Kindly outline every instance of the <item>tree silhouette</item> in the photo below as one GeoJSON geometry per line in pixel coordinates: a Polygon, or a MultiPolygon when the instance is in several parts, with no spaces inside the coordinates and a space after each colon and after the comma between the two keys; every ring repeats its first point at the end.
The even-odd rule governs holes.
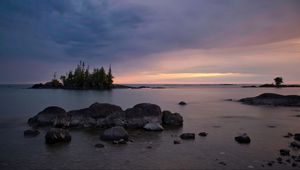
{"type": "Polygon", "coordinates": [[[281,77],[276,77],[275,79],[274,77],[275,84],[277,87],[281,86],[283,83],[283,78],[281,77]]]}

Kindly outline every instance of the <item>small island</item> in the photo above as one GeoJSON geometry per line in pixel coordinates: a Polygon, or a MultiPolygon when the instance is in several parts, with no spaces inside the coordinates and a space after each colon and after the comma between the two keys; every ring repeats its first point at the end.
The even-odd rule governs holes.
{"type": "Polygon", "coordinates": [[[250,85],[242,86],[242,88],[280,88],[295,87],[300,87],[300,85],[294,84],[284,84],[283,79],[282,77],[278,77],[274,78],[274,83],[270,84],[264,84],[256,86],[257,85],[250,85]]]}
{"type": "Polygon", "coordinates": [[[51,81],[44,83],[35,84],[30,88],[37,89],[64,89],[83,90],[87,90],[91,89],[98,90],[108,90],[114,88],[130,88],[129,86],[121,85],[114,85],[113,82],[113,78],[111,66],[109,68],[107,73],[103,67],[99,68],[95,68],[91,73],[88,65],[86,68],[84,61],[80,61],[80,62],[77,66],[74,71],[70,71],[65,75],[60,76],[60,82],[57,78],[56,74],[55,72],[53,78],[51,81]]]}

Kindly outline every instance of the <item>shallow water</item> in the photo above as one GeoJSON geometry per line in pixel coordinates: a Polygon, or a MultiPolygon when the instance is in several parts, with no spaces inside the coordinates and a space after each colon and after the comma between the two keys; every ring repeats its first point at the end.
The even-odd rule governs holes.
{"type": "MultiPolygon", "coordinates": [[[[282,94],[295,94],[300,95],[300,88],[286,88],[282,89],[264,88],[240,88],[236,86],[176,86],[164,89],[117,89],[110,91],[85,91],[33,89],[26,89],[27,86],[7,86],[0,86],[0,119],[0,132],[1,136],[0,145],[0,169],[225,169],[236,169],[259,168],[269,160],[275,160],[279,155],[279,149],[287,147],[292,140],[281,137],[289,132],[300,132],[300,118],[294,115],[300,115],[300,108],[280,107],[252,106],[225,100],[230,98],[235,99],[252,96],[267,92],[272,92],[282,94]],[[44,137],[46,129],[42,129],[39,136],[31,138],[24,138],[23,132],[27,127],[26,120],[48,106],[53,105],[61,106],[67,110],[76,109],[87,107],[95,102],[105,102],[118,105],[125,109],[138,103],[147,102],[158,104],[162,109],[181,113],[184,118],[184,127],[177,129],[168,129],[162,132],[129,131],[130,135],[134,142],[126,145],[115,145],[99,140],[101,130],[71,130],[72,142],[68,144],[51,147],[45,145],[44,137]],[[196,140],[184,141],[178,145],[173,145],[173,140],[183,132],[191,132],[198,133],[203,131],[208,132],[208,137],[196,136],[196,140]],[[233,138],[240,133],[247,133],[252,140],[250,145],[241,145],[236,143],[233,138]],[[97,149],[93,146],[100,142],[104,144],[104,148],[97,149]],[[185,106],[176,105],[182,99],[189,104],[185,106]],[[226,166],[219,164],[219,162],[225,162],[226,166]],[[152,145],[152,150],[146,147],[152,145]]],[[[274,164],[273,166],[263,168],[282,169],[294,168],[289,165],[274,164]]],[[[293,154],[300,155],[300,151],[293,151],[293,154]]]]}

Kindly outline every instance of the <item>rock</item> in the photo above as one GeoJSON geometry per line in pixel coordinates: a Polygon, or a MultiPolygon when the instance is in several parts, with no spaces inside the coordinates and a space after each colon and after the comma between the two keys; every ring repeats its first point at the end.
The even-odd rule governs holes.
{"type": "Polygon", "coordinates": [[[93,104],[88,108],[90,112],[89,115],[91,117],[95,119],[102,118],[104,118],[113,113],[123,111],[121,107],[114,105],[106,103],[95,103],[93,104]]]}
{"type": "Polygon", "coordinates": [[[103,144],[100,143],[93,145],[97,148],[103,148],[105,146],[103,144]]]}
{"type": "Polygon", "coordinates": [[[256,97],[252,97],[240,99],[239,101],[246,104],[255,105],[263,105],[280,106],[300,106],[300,96],[294,95],[287,95],[287,96],[271,93],[265,93],[256,97]]]}
{"type": "Polygon", "coordinates": [[[145,130],[152,131],[162,131],[165,129],[158,123],[148,123],[143,127],[145,130]]]}
{"type": "Polygon", "coordinates": [[[146,103],[136,104],[133,108],[130,108],[125,111],[126,125],[127,127],[132,128],[142,128],[148,123],[157,123],[161,124],[162,122],[162,113],[160,107],[154,104],[146,103]]]}
{"type": "Polygon", "coordinates": [[[205,132],[204,132],[200,132],[198,135],[202,137],[205,137],[209,134],[205,132]]]}
{"type": "Polygon", "coordinates": [[[110,141],[118,141],[122,139],[127,141],[129,137],[128,133],[124,128],[120,126],[115,126],[117,127],[108,128],[110,129],[105,130],[101,136],[99,137],[103,140],[110,141]]]}
{"type": "Polygon", "coordinates": [[[220,165],[226,166],[227,164],[224,162],[219,162],[220,165]]]}
{"type": "Polygon", "coordinates": [[[187,140],[188,139],[195,139],[195,134],[193,133],[184,133],[180,135],[180,138],[183,139],[187,140]]]}
{"type": "Polygon", "coordinates": [[[295,135],[294,133],[294,139],[298,141],[300,141],[300,133],[296,133],[295,135]]]}
{"type": "Polygon", "coordinates": [[[183,124],[183,117],[178,113],[172,113],[169,111],[163,111],[163,116],[162,118],[163,124],[171,126],[182,126],[183,124]]]}
{"type": "Polygon", "coordinates": [[[37,115],[29,119],[28,122],[29,125],[34,127],[43,126],[52,126],[55,120],[60,119],[67,119],[69,115],[67,113],[64,109],[56,106],[50,106],[45,109],[37,114],[37,115]]]}
{"type": "Polygon", "coordinates": [[[71,136],[67,130],[57,128],[53,128],[49,130],[46,134],[45,139],[47,144],[64,143],[70,142],[71,140],[71,136]]]}
{"type": "Polygon", "coordinates": [[[181,141],[179,140],[174,140],[173,143],[176,144],[181,144],[181,141]]]}
{"type": "Polygon", "coordinates": [[[292,163],[292,167],[296,167],[298,165],[296,163],[292,163]]]}
{"type": "Polygon", "coordinates": [[[236,141],[241,144],[249,144],[251,141],[250,137],[246,134],[245,134],[235,137],[235,141],[236,141]]]}
{"type": "Polygon", "coordinates": [[[276,160],[279,162],[282,162],[282,158],[280,157],[279,156],[276,160]]]}
{"type": "Polygon", "coordinates": [[[39,135],[40,133],[38,130],[34,129],[28,129],[24,131],[24,136],[30,136],[31,137],[39,135]]]}
{"type": "MultiPolygon", "coordinates": [[[[102,123],[102,126],[109,127],[120,126],[124,126],[126,125],[125,112],[123,111],[117,111],[113,113],[112,113],[105,118],[102,123]]],[[[96,124],[99,126],[99,123],[96,124]]]]}
{"type": "Polygon", "coordinates": [[[127,141],[123,139],[119,139],[121,140],[115,140],[114,139],[113,144],[127,144],[127,141]]]}
{"type": "Polygon", "coordinates": [[[300,149],[300,143],[299,143],[295,141],[294,141],[290,143],[290,147],[297,149],[300,149]]]}
{"type": "Polygon", "coordinates": [[[183,101],[181,101],[177,104],[182,105],[187,105],[187,103],[183,101]]]}
{"type": "Polygon", "coordinates": [[[289,138],[293,137],[293,134],[291,133],[288,133],[282,137],[289,138]]]}
{"type": "Polygon", "coordinates": [[[279,151],[281,156],[289,156],[290,154],[290,150],[286,149],[280,149],[279,151]]]}

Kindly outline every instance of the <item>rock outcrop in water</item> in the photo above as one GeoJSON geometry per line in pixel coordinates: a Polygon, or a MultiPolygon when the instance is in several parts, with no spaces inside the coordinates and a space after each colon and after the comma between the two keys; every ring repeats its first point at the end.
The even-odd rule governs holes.
{"type": "Polygon", "coordinates": [[[72,110],[67,112],[62,108],[56,106],[52,106],[48,107],[33,117],[28,120],[28,124],[33,127],[50,126],[61,128],[73,128],[77,127],[80,128],[84,127],[89,128],[97,127],[104,128],[108,128],[116,126],[119,126],[127,128],[144,128],[148,130],[163,130],[162,125],[182,126],[183,122],[182,116],[178,113],[172,113],[169,111],[161,111],[161,109],[158,105],[147,103],[143,103],[135,105],[135,106],[124,111],[119,106],[105,103],[93,103],[90,107],[82,109],[76,110],[72,110]]]}
{"type": "Polygon", "coordinates": [[[252,97],[240,99],[239,101],[246,104],[255,105],[263,105],[280,106],[300,106],[300,96],[296,95],[282,95],[271,93],[265,93],[256,97],[252,97]]]}
{"type": "Polygon", "coordinates": [[[53,128],[49,130],[46,134],[45,139],[47,144],[63,143],[67,143],[71,141],[71,136],[67,130],[63,129],[55,128],[53,128]]]}

